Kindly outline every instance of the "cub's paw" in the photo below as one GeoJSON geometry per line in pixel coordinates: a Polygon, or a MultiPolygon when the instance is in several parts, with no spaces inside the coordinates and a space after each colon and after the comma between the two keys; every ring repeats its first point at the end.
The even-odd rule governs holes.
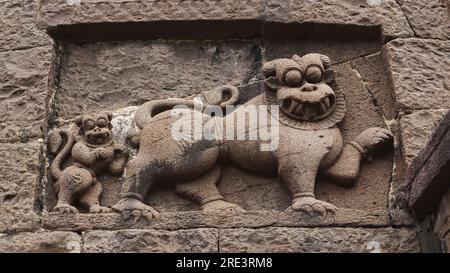
{"type": "Polygon", "coordinates": [[[107,207],[105,207],[98,205],[94,205],[89,208],[89,212],[92,213],[98,214],[101,213],[107,213],[111,212],[111,209],[107,207]]]}
{"type": "Polygon", "coordinates": [[[127,150],[126,146],[120,143],[116,143],[115,145],[114,143],[114,152],[120,154],[125,154],[127,150]]]}
{"type": "Polygon", "coordinates": [[[58,204],[54,207],[53,211],[55,211],[64,214],[71,214],[71,213],[75,214],[79,212],[75,207],[68,204],[58,204]]]}
{"type": "Polygon", "coordinates": [[[103,160],[107,158],[108,156],[107,150],[104,148],[98,148],[93,152],[95,152],[95,156],[97,160],[103,160]]]}
{"type": "Polygon", "coordinates": [[[317,213],[322,216],[326,216],[328,212],[329,213],[335,214],[339,209],[334,205],[314,198],[315,197],[303,197],[295,199],[294,200],[292,205],[290,208],[296,211],[302,211],[306,213],[312,217],[313,213],[317,213]]]}
{"type": "Polygon", "coordinates": [[[393,134],[387,129],[382,128],[378,127],[373,127],[365,130],[356,138],[352,144],[356,143],[356,147],[364,154],[375,149],[377,147],[383,144],[390,142],[393,138],[393,134]]]}
{"type": "Polygon", "coordinates": [[[143,203],[139,200],[134,198],[122,198],[117,204],[112,207],[112,210],[116,212],[121,213],[124,219],[134,218],[136,223],[142,216],[150,222],[153,218],[158,219],[159,217],[159,212],[150,206],[143,203]]]}
{"type": "Polygon", "coordinates": [[[225,200],[215,200],[202,205],[201,209],[206,212],[228,211],[232,211],[243,212],[246,211],[238,205],[224,201],[225,200]]]}

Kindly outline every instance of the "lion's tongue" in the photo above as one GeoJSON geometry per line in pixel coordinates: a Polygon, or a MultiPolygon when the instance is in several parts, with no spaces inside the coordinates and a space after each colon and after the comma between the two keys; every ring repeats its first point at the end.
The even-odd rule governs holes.
{"type": "Polygon", "coordinates": [[[303,109],[304,117],[307,119],[311,119],[317,116],[317,107],[315,105],[311,104],[305,104],[303,109]]]}

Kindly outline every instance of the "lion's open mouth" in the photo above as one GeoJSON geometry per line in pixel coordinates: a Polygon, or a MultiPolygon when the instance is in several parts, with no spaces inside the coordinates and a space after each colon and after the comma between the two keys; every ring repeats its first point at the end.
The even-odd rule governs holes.
{"type": "Polygon", "coordinates": [[[103,144],[109,141],[110,139],[110,133],[108,132],[100,132],[98,133],[90,133],[86,135],[87,140],[91,143],[94,144],[103,144]]]}
{"type": "Polygon", "coordinates": [[[283,100],[281,104],[281,108],[283,112],[298,119],[305,120],[317,120],[322,118],[330,114],[334,110],[335,104],[335,97],[332,93],[319,100],[314,101],[304,100],[298,98],[294,98],[290,97],[283,100]]]}

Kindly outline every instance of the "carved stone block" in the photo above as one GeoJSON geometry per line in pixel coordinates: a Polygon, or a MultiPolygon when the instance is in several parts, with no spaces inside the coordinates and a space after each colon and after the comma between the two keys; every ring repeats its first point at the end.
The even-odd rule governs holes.
{"type": "Polygon", "coordinates": [[[92,231],[86,232],[83,236],[84,246],[83,248],[84,252],[164,252],[168,253],[181,252],[192,252],[196,253],[213,252],[217,252],[218,249],[217,244],[219,233],[218,229],[191,229],[187,230],[166,231],[158,230],[131,230],[109,231],[92,231]]]}
{"type": "Polygon", "coordinates": [[[418,242],[417,234],[414,230],[406,229],[402,229],[382,228],[378,229],[326,228],[304,229],[300,228],[266,228],[262,229],[229,229],[221,230],[221,234],[219,244],[220,252],[296,252],[367,252],[376,253],[403,252],[408,253],[422,251],[418,242]]]}
{"type": "Polygon", "coordinates": [[[47,232],[40,231],[33,233],[5,234],[0,234],[0,252],[13,253],[81,253],[81,236],[75,233],[59,231],[47,232]]]}
{"type": "MultiPolygon", "coordinates": [[[[4,60],[0,65],[0,138],[0,142],[24,142],[42,137],[42,133],[41,128],[45,122],[46,102],[50,69],[51,64],[52,50],[50,46],[40,47],[16,51],[12,51],[0,52],[0,59],[4,60]]],[[[1,2],[0,5],[2,4],[7,2],[1,2]]]]}
{"type": "Polygon", "coordinates": [[[41,182],[39,175],[42,164],[42,144],[36,141],[35,142],[11,144],[0,143],[0,160],[1,158],[0,168],[0,232],[16,232],[30,230],[34,230],[38,228],[39,218],[36,208],[39,203],[38,189],[41,182]]]}

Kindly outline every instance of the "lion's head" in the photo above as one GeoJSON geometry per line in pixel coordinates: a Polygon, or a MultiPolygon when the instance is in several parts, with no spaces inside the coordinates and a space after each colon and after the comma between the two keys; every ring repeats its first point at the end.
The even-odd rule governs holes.
{"type": "Polygon", "coordinates": [[[325,55],[312,53],[300,57],[295,55],[290,59],[284,58],[271,61],[264,64],[262,70],[265,78],[266,96],[266,101],[270,103],[279,105],[281,110],[282,120],[288,121],[289,125],[294,125],[303,129],[318,129],[329,128],[341,121],[345,113],[345,106],[343,94],[338,87],[335,81],[335,72],[330,69],[331,63],[329,58],[325,55]]]}

